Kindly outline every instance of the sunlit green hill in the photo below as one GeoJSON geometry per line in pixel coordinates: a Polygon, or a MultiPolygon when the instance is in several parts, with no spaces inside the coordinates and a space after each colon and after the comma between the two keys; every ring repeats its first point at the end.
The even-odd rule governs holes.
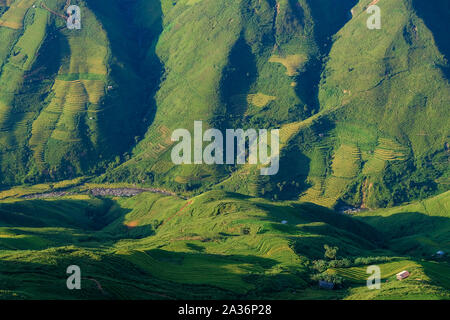
{"type": "Polygon", "coordinates": [[[0,298],[101,298],[152,299],[199,298],[262,298],[321,299],[336,298],[363,299],[408,298],[449,298],[448,264],[445,260],[433,262],[433,254],[437,249],[448,250],[448,194],[408,206],[351,217],[309,203],[287,202],[272,203],[266,200],[214,190],[186,200],[175,197],[145,192],[130,198],[107,197],[97,198],[82,194],[44,199],[28,200],[13,197],[0,201],[0,298]],[[65,288],[66,268],[73,263],[82,269],[83,291],[70,291],[65,288]],[[368,264],[380,265],[382,272],[382,290],[373,292],[364,286],[367,278],[366,269],[368,264]],[[410,248],[407,243],[419,243],[407,239],[409,232],[394,231],[418,222],[413,217],[422,214],[419,238],[427,237],[430,241],[420,241],[420,250],[410,248]],[[316,279],[320,273],[340,276],[344,281],[341,287],[333,291],[319,290],[316,279]],[[339,247],[334,261],[324,258],[324,245],[339,247]],[[411,278],[401,282],[395,280],[395,274],[407,268],[411,273],[411,278]],[[440,228],[436,230],[434,220],[439,217],[440,228]]]}
{"type": "Polygon", "coordinates": [[[220,298],[346,299],[449,299],[448,258],[437,259],[437,250],[449,252],[449,177],[450,135],[449,36],[450,7],[448,0],[65,0],[0,0],[0,298],[107,298],[195,299],[220,298]],[[182,128],[193,132],[194,121],[202,121],[204,129],[280,129],[280,171],[274,176],[261,176],[261,165],[175,165],[171,158],[173,130],[182,128]],[[67,291],[65,270],[69,264],[81,265],[85,291],[67,291]],[[372,292],[365,285],[367,265],[381,265],[383,288],[372,292]],[[366,8],[375,4],[381,9],[381,29],[368,29],[366,8]],[[81,12],[81,30],[67,28],[67,6],[78,5],[81,12]],[[320,290],[317,284],[319,279],[335,282],[336,291],[320,290]],[[394,275],[408,268],[412,277],[398,283],[394,275]],[[336,257],[323,257],[331,249],[338,247],[336,257]]]}
{"type": "Polygon", "coordinates": [[[58,0],[17,0],[4,2],[0,22],[0,76],[1,182],[6,185],[41,182],[94,174],[103,182],[127,182],[164,187],[179,192],[201,192],[216,188],[271,199],[300,199],[331,207],[345,203],[356,206],[383,207],[433,195],[448,190],[447,140],[449,129],[446,113],[450,91],[447,76],[448,37],[444,35],[448,11],[444,0],[431,5],[411,0],[376,2],[382,11],[382,29],[370,30],[366,27],[368,1],[343,1],[338,7],[331,0],[265,1],[248,0],[218,1],[71,1],[83,11],[81,30],[67,30],[63,16],[69,2],[58,0]],[[172,131],[178,128],[192,129],[195,120],[202,120],[207,127],[226,128],[280,128],[283,147],[279,174],[273,177],[261,177],[254,168],[238,166],[175,166],[170,159],[172,131]]]}

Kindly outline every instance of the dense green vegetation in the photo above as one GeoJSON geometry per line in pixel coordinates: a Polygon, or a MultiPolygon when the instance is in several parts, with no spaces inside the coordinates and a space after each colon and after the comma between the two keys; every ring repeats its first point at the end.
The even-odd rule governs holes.
{"type": "Polygon", "coordinates": [[[82,30],[67,30],[62,18],[48,11],[63,13],[66,2],[54,0],[40,1],[16,1],[1,19],[6,20],[8,12],[14,13],[14,4],[27,10],[17,10],[16,14],[24,14],[23,29],[0,23],[0,33],[6,41],[2,42],[0,60],[1,70],[0,79],[1,141],[2,149],[0,158],[1,182],[8,185],[49,180],[59,180],[64,177],[73,177],[88,173],[102,172],[119,155],[130,149],[144,126],[134,124],[136,119],[142,119],[150,105],[144,77],[148,78],[135,60],[138,53],[126,51],[126,46],[135,47],[138,40],[127,35],[135,31],[118,17],[122,15],[118,8],[105,12],[103,3],[97,1],[91,5],[81,1],[71,1],[81,7],[83,26],[82,30]],[[104,27],[101,19],[111,21],[104,27]],[[126,103],[132,108],[122,108],[126,103]]]}
{"type": "Polygon", "coordinates": [[[0,298],[196,298],[381,299],[449,299],[448,259],[434,260],[437,249],[449,252],[450,123],[448,113],[449,104],[450,10],[448,0],[376,0],[382,12],[382,29],[368,30],[366,8],[375,1],[367,0],[301,0],[0,0],[0,298]],[[280,172],[273,176],[261,176],[258,165],[175,165],[171,160],[171,133],[178,128],[192,129],[195,120],[202,120],[205,128],[280,129],[280,172]],[[88,190],[106,188],[159,188],[131,197],[94,197],[88,190]],[[72,263],[83,267],[83,291],[68,291],[65,286],[65,268],[72,263]],[[371,291],[365,287],[366,267],[371,264],[381,265],[383,281],[382,289],[371,291]],[[82,29],[68,30],[64,16],[69,3],[81,7],[82,29]],[[317,280],[334,282],[337,290],[319,290],[317,280]],[[394,274],[407,268],[413,275],[399,283],[394,274]],[[28,199],[37,194],[47,194],[41,199],[28,199]],[[340,213],[349,208],[352,216],[340,213]]]}
{"type": "Polygon", "coordinates": [[[336,7],[333,1],[290,0],[178,1],[72,1],[83,10],[83,29],[66,30],[63,18],[53,13],[62,14],[67,3],[62,0],[15,0],[4,4],[4,14],[0,19],[0,66],[0,126],[1,130],[0,183],[7,185],[53,181],[85,175],[100,175],[97,182],[127,182],[196,194],[216,188],[271,199],[300,199],[331,207],[345,203],[353,206],[384,207],[431,196],[448,190],[448,119],[445,115],[450,90],[446,76],[449,43],[444,31],[449,20],[444,0],[432,6],[411,0],[393,2],[382,0],[377,3],[390,17],[384,17],[382,30],[369,30],[365,25],[368,16],[364,11],[370,0],[348,0],[336,7]],[[178,128],[192,129],[194,120],[203,120],[207,126],[219,128],[281,128],[283,144],[280,173],[272,178],[260,177],[255,169],[244,166],[174,166],[170,159],[171,132],[178,128]]]}
{"type": "Polygon", "coordinates": [[[433,254],[438,250],[449,250],[449,193],[407,206],[362,214],[356,219],[312,204],[293,202],[271,202],[266,200],[220,191],[211,191],[187,200],[172,196],[145,193],[129,198],[97,198],[87,195],[76,195],[38,200],[25,200],[16,196],[6,198],[0,202],[0,298],[84,298],[168,299],[183,298],[263,298],[318,299],[340,298],[355,299],[392,299],[409,298],[450,299],[449,265],[446,259],[434,261],[433,254]],[[82,279],[82,291],[70,291],[65,288],[66,268],[73,263],[81,267],[82,279]],[[382,272],[382,290],[370,290],[365,287],[367,276],[365,267],[373,264],[380,265],[382,272]],[[337,286],[334,291],[320,290],[317,284],[318,279],[333,281],[337,286]],[[395,280],[395,274],[405,269],[411,271],[411,277],[402,282],[395,280]]]}

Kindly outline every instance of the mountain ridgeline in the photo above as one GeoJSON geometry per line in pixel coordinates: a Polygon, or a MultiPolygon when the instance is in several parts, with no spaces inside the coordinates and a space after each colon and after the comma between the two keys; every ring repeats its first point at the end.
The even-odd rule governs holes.
{"type": "Polygon", "coordinates": [[[448,112],[450,100],[449,70],[450,41],[448,36],[450,13],[448,1],[402,0],[226,0],[0,0],[0,185],[7,186],[56,181],[83,176],[95,177],[96,183],[123,182],[156,187],[190,195],[216,189],[275,200],[301,200],[329,207],[345,204],[371,208],[391,206],[416,199],[422,199],[448,190],[450,139],[448,112]],[[261,176],[256,165],[174,165],[170,157],[172,147],[171,134],[177,128],[191,130],[196,119],[213,128],[280,129],[280,170],[276,176],[261,176]],[[82,15],[80,31],[67,29],[64,14],[69,4],[80,6],[82,15]],[[377,4],[381,10],[382,29],[367,29],[367,6],[377,4]]]}
{"type": "Polygon", "coordinates": [[[450,136],[449,105],[450,6],[447,0],[0,0],[0,299],[434,299],[450,299],[450,219],[450,136]],[[195,138],[194,121],[202,121],[203,129],[279,129],[279,172],[274,175],[260,175],[263,164],[175,164],[170,156],[175,145],[171,138],[175,129],[187,129],[195,138]],[[68,290],[67,266],[80,266],[83,290],[68,290]],[[72,4],[81,8],[81,29],[67,28],[67,12],[72,4]],[[380,266],[381,290],[369,290],[367,267],[380,266]],[[381,29],[370,29],[367,24],[371,4],[381,9],[381,29]],[[406,269],[411,276],[399,282],[396,275],[406,269]],[[335,290],[322,290],[323,281],[335,290]]]}

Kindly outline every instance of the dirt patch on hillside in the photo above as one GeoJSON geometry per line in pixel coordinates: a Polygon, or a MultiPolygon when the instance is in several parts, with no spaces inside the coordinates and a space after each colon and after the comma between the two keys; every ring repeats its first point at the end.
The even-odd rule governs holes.
{"type": "Polygon", "coordinates": [[[282,64],[286,69],[286,75],[290,76],[294,76],[298,74],[298,71],[301,67],[306,61],[305,57],[299,54],[295,54],[293,55],[289,55],[284,57],[276,55],[273,55],[269,60],[269,62],[282,64]]]}
{"type": "Polygon", "coordinates": [[[132,220],[134,221],[126,222],[123,224],[128,227],[130,229],[134,228],[138,226],[139,226],[139,220],[132,220]]]}

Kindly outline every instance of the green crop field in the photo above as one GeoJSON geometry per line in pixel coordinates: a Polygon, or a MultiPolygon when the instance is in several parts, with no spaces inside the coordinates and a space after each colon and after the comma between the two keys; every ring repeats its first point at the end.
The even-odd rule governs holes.
{"type": "MultiPolygon", "coordinates": [[[[329,298],[331,293],[317,291],[317,284],[310,279],[314,271],[310,264],[323,257],[323,244],[339,246],[338,258],[350,261],[347,267],[329,267],[327,273],[340,275],[345,281],[345,286],[332,294],[334,298],[360,299],[372,298],[379,299],[400,298],[406,290],[428,299],[449,298],[448,261],[432,262],[431,257],[436,247],[425,242],[421,245],[429,250],[425,256],[419,251],[402,252],[397,240],[403,237],[388,229],[391,225],[382,223],[396,212],[406,212],[414,208],[428,207],[437,214],[429,215],[448,219],[448,194],[417,204],[361,215],[356,219],[310,204],[295,202],[274,202],[215,190],[186,200],[177,197],[145,192],[131,198],[109,197],[97,198],[87,195],[69,195],[44,199],[26,200],[15,197],[0,201],[0,267],[2,271],[2,298],[126,298],[174,299],[179,297],[202,298],[225,298],[238,296],[244,298],[274,298],[285,292],[292,292],[289,297],[301,299],[308,290],[315,291],[315,298],[329,298]],[[84,278],[99,281],[102,291],[88,283],[80,293],[64,290],[65,267],[75,262],[82,267],[84,278]],[[379,262],[382,276],[382,290],[375,292],[365,288],[366,274],[358,259],[375,255],[387,260],[379,262]],[[395,274],[405,269],[411,271],[411,278],[401,282],[395,279],[395,274]],[[438,212],[431,208],[442,208],[446,210],[438,212]]],[[[441,230],[427,229],[428,225],[422,224],[422,232],[448,233],[449,224],[441,226],[441,230]]],[[[439,248],[447,250],[448,240],[435,238],[435,242],[442,244],[439,248]]],[[[90,188],[103,186],[86,184],[90,188]]]]}
{"type": "MultiPolygon", "coordinates": [[[[448,256],[438,258],[437,251],[449,252],[450,121],[448,114],[450,99],[450,42],[449,38],[450,6],[447,0],[340,0],[251,0],[0,0],[0,299],[450,299],[448,256]],[[279,156],[279,168],[275,175],[261,175],[262,163],[248,164],[250,152],[245,153],[246,164],[174,164],[172,133],[177,129],[187,129],[193,137],[194,121],[202,121],[203,134],[207,129],[279,130],[279,151],[273,139],[266,143],[274,156],[279,156]],[[74,263],[83,269],[83,290],[66,290],[66,268],[74,263]],[[366,267],[372,264],[381,266],[382,289],[368,290],[366,267]],[[377,5],[381,12],[381,29],[368,29],[368,5],[377,5]],[[69,4],[80,7],[81,29],[72,29],[67,26],[69,4]],[[335,290],[319,289],[318,280],[334,282],[335,290]],[[396,280],[395,274],[408,268],[412,275],[403,281],[396,280]]],[[[202,140],[203,149],[210,143],[202,140]]]]}

